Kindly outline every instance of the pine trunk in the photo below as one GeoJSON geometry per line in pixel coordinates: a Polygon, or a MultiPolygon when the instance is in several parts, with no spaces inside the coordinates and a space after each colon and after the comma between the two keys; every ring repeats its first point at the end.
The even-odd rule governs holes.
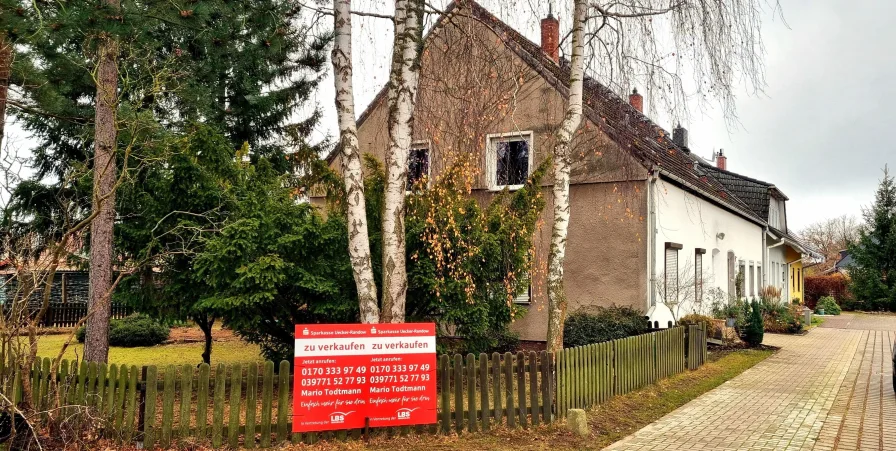
{"type": "Polygon", "coordinates": [[[7,105],[9,81],[11,69],[13,45],[7,38],[4,32],[0,32],[0,149],[3,149],[5,133],[6,109],[7,105]]]}
{"type": "MultiPolygon", "coordinates": [[[[115,158],[117,135],[116,113],[118,102],[118,44],[114,38],[106,36],[99,45],[96,79],[97,87],[95,107],[95,142],[93,199],[92,208],[96,215],[90,225],[89,307],[91,315],[87,323],[84,355],[85,361],[107,362],[109,349],[108,338],[111,304],[113,241],[113,233],[115,214],[114,204],[117,169],[115,158]]],[[[107,0],[107,4],[117,7],[117,0],[107,0]]]]}
{"type": "Polygon", "coordinates": [[[395,35],[388,97],[389,101],[389,131],[390,145],[385,157],[386,175],[383,220],[383,299],[382,322],[404,323],[407,286],[405,228],[404,220],[408,157],[413,135],[413,114],[416,101],[419,76],[419,48],[422,11],[417,2],[412,0],[396,0],[395,35]]]}
{"type": "Polygon", "coordinates": [[[341,154],[342,168],[346,191],[346,208],[350,258],[359,298],[360,318],[362,323],[379,323],[379,313],[376,285],[371,260],[364,188],[353,96],[352,70],[352,47],[351,0],[334,0],[334,48],[332,52],[336,96],[335,103],[337,111],[340,136],[339,146],[341,154]]]}
{"type": "Polygon", "coordinates": [[[584,24],[587,8],[585,0],[575,0],[575,8],[573,22],[573,30],[570,84],[568,103],[563,121],[556,134],[556,142],[553,154],[553,171],[554,179],[552,188],[554,211],[551,245],[549,259],[547,288],[549,305],[549,312],[547,344],[550,352],[557,352],[563,348],[563,329],[567,308],[567,301],[563,286],[564,264],[570,215],[569,189],[570,173],[570,148],[572,139],[581,122],[583,106],[584,46],[584,24]]]}

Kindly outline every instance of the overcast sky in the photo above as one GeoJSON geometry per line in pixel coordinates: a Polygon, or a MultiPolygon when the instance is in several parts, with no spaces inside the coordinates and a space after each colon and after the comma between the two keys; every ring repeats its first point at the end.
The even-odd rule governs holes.
{"type": "MultiPolygon", "coordinates": [[[[890,132],[895,126],[891,108],[896,102],[896,57],[893,48],[896,32],[891,19],[896,13],[896,2],[861,0],[850,2],[848,7],[840,0],[780,0],[788,27],[769,15],[764,26],[767,89],[762,97],[740,95],[737,105],[741,127],[732,131],[717,111],[692,111],[692,122],[683,126],[689,129],[690,147],[699,155],[710,158],[714,149],[724,148],[730,170],[773,183],[789,196],[788,217],[790,228],[797,230],[812,222],[842,214],[859,214],[862,206],[870,204],[884,164],[889,164],[896,172],[896,146],[890,132]]],[[[355,65],[356,107],[359,115],[386,81],[392,36],[390,25],[380,19],[356,18],[355,65]]],[[[515,5],[505,0],[482,1],[494,13],[537,43],[540,38],[538,23],[546,14],[547,2],[535,0],[517,1],[515,5]]],[[[327,77],[314,97],[325,113],[315,139],[336,133],[332,79],[327,77]]],[[[386,0],[368,0],[365,9],[388,12],[386,0]]],[[[27,148],[28,138],[12,126],[12,143],[27,148]]],[[[561,14],[559,18],[563,25],[569,19],[561,14]]],[[[659,122],[668,129],[673,125],[659,122]]]]}
{"type": "MultiPolygon", "coordinates": [[[[692,122],[684,126],[689,129],[690,148],[702,156],[710,158],[714,149],[723,148],[728,158],[728,170],[773,183],[789,197],[788,208],[789,227],[797,230],[812,222],[842,214],[859,215],[862,206],[870,203],[885,163],[896,169],[896,141],[889,131],[896,129],[891,107],[896,103],[896,54],[893,48],[896,32],[891,19],[896,13],[896,2],[861,0],[850,2],[848,7],[840,0],[780,0],[786,24],[769,13],[763,27],[766,49],[766,90],[763,96],[749,96],[745,90],[737,102],[740,127],[732,131],[718,111],[692,111],[692,122]]],[[[370,44],[375,41],[391,43],[391,30],[381,22],[360,21],[363,28],[355,41],[356,63],[356,103],[359,115],[387,78],[388,46],[370,44]]],[[[547,2],[520,2],[521,8],[496,7],[483,0],[492,12],[518,29],[535,42],[539,42],[538,21],[546,14],[547,2]]],[[[325,125],[319,133],[335,133],[331,79],[326,79],[317,98],[326,112],[325,125]]],[[[367,8],[382,9],[382,3],[367,8]]],[[[669,130],[672,124],[660,123],[669,130]]]]}

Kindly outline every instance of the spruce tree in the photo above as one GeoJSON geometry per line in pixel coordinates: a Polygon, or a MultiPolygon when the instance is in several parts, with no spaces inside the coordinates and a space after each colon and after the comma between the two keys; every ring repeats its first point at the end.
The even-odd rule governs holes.
{"type": "Polygon", "coordinates": [[[883,177],[880,181],[873,204],[863,211],[865,226],[860,230],[858,242],[849,248],[854,262],[849,269],[851,293],[864,308],[870,310],[885,310],[896,311],[896,183],[885,166],[883,177]]]}
{"type": "MultiPolygon", "coordinates": [[[[322,148],[308,145],[306,138],[320,117],[315,108],[306,107],[326,61],[327,36],[314,36],[301,20],[300,2],[266,0],[243,2],[200,0],[181,5],[155,0],[124,4],[120,10],[102,6],[102,2],[29,2],[18,0],[0,0],[0,31],[16,40],[18,56],[10,77],[22,97],[12,112],[37,143],[32,150],[36,176],[19,187],[10,223],[52,236],[71,222],[86,217],[92,209],[93,169],[97,83],[94,75],[103,38],[118,41],[117,137],[115,162],[127,185],[145,181],[146,170],[181,151],[164,147],[191,133],[198,122],[223,132],[234,151],[248,142],[252,164],[264,160],[280,174],[290,173],[299,159],[286,156],[295,147],[307,154],[316,154],[322,148]],[[35,200],[51,200],[49,206],[35,200]]],[[[143,213],[130,195],[115,203],[118,230],[128,219],[143,213]]],[[[119,239],[113,262],[137,255],[135,244],[127,248],[119,239]]],[[[148,191],[132,185],[129,190],[148,191]]]]}

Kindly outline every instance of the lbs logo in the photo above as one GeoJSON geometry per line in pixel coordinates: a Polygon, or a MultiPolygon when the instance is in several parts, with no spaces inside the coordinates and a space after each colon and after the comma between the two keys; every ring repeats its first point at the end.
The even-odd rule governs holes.
{"type": "Polygon", "coordinates": [[[416,408],[414,409],[403,408],[398,410],[397,411],[397,417],[399,420],[403,420],[410,419],[411,415],[411,414],[414,410],[418,410],[416,408]]]}
{"type": "Polygon", "coordinates": [[[330,414],[330,422],[333,424],[341,424],[345,422],[345,417],[354,412],[352,411],[348,412],[334,412],[330,414]]]}

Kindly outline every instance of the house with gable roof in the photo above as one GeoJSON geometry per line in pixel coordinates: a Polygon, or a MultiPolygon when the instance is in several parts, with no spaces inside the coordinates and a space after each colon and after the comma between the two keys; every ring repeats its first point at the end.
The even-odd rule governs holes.
{"type": "MultiPolygon", "coordinates": [[[[775,279],[766,275],[770,250],[780,262],[787,262],[788,256],[779,257],[777,242],[786,241],[786,222],[771,230],[768,211],[752,206],[739,195],[735,185],[722,182],[727,172],[691,154],[686,141],[686,130],[679,129],[675,138],[643,114],[643,97],[634,89],[627,101],[593,78],[585,77],[584,118],[572,144],[573,162],[570,189],[570,219],[564,281],[570,312],[595,306],[629,305],[644,311],[650,320],[662,325],[692,311],[705,310],[710,293],[734,294],[738,270],[744,274],[744,287],[761,287],[775,279]]],[[[463,160],[476,169],[470,196],[485,204],[500,190],[521,188],[530,172],[551,155],[555,132],[564,117],[570,76],[568,61],[559,56],[559,21],[550,15],[541,21],[541,44],[529,40],[472,0],[458,0],[450,5],[426,35],[421,62],[419,91],[414,117],[414,143],[409,155],[409,182],[437,179],[448,166],[463,160]]],[[[513,300],[528,307],[527,313],[512,325],[524,340],[545,341],[547,326],[546,272],[553,210],[550,193],[552,182],[548,176],[542,183],[547,203],[541,218],[542,226],[534,239],[536,264],[527,290],[513,300]]],[[[386,86],[358,118],[358,137],[362,151],[382,160],[388,147],[386,86]]],[[[335,151],[327,158],[332,169],[341,170],[335,151]]],[[[766,187],[767,199],[779,199],[778,192],[766,187]]]]}

